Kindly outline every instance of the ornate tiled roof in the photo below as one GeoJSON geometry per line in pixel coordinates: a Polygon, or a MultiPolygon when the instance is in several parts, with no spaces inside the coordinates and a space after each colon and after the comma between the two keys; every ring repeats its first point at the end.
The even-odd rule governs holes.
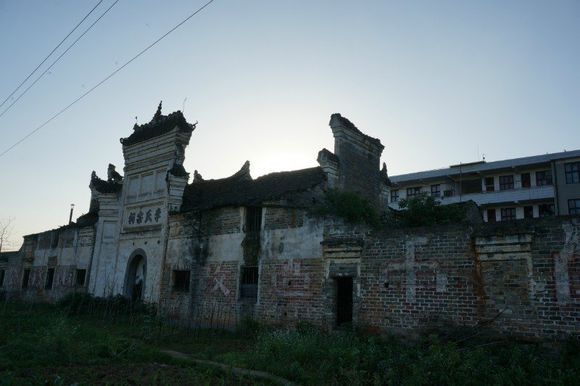
{"type": "Polygon", "coordinates": [[[95,171],[92,171],[91,178],[90,187],[93,188],[100,193],[115,193],[119,192],[122,188],[122,183],[113,181],[106,181],[101,179],[97,176],[95,171]]]}
{"type": "Polygon", "coordinates": [[[174,112],[166,116],[161,114],[161,103],[160,103],[157,111],[152,120],[148,123],[141,125],[135,124],[133,128],[134,132],[127,138],[121,138],[121,143],[126,146],[135,144],[161,135],[167,133],[177,127],[180,131],[187,132],[192,132],[195,128],[196,124],[189,124],[186,120],[181,111],[174,112]]]}
{"type": "Polygon", "coordinates": [[[249,174],[249,163],[248,161],[240,171],[228,178],[194,182],[186,187],[183,202],[182,211],[201,210],[227,206],[247,206],[260,205],[262,202],[279,198],[287,194],[308,190],[324,182],[326,177],[322,169],[318,167],[287,172],[272,173],[253,180],[249,174]]]}

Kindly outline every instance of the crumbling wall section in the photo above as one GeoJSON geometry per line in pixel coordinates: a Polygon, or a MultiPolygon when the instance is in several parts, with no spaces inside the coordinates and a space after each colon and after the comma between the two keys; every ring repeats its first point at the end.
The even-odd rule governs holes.
{"type": "Polygon", "coordinates": [[[475,235],[475,248],[478,266],[481,273],[481,283],[484,295],[485,317],[498,316],[493,324],[494,329],[503,334],[528,338],[539,338],[562,339],[576,335],[580,332],[580,293],[578,284],[580,280],[580,221],[576,218],[554,218],[532,221],[514,229],[499,225],[488,226],[475,235]]]}
{"type": "Polygon", "coordinates": [[[415,333],[436,327],[467,326],[481,328],[493,333],[526,339],[565,339],[580,333],[580,254],[579,245],[580,223],[577,218],[547,218],[508,224],[485,224],[474,229],[453,227],[422,229],[378,233],[367,239],[361,259],[361,285],[360,308],[356,322],[359,326],[398,332],[415,333]]]}

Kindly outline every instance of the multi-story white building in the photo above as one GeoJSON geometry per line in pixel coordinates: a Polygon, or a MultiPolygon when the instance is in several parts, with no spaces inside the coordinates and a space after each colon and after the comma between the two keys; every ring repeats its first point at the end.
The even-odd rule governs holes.
{"type": "Polygon", "coordinates": [[[481,208],[484,221],[489,222],[511,220],[554,215],[580,214],[580,150],[562,152],[491,162],[482,161],[455,165],[442,169],[418,172],[390,177],[392,184],[388,198],[390,208],[399,209],[399,200],[423,194],[431,195],[444,204],[463,202],[471,200],[477,203],[481,208]]]}

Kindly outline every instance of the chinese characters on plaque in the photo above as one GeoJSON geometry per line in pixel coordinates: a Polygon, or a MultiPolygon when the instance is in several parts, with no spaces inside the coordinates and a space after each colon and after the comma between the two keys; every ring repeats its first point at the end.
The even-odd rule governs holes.
{"type": "Polygon", "coordinates": [[[127,219],[127,225],[141,225],[158,224],[161,218],[161,208],[144,208],[137,211],[129,211],[127,219]]]}

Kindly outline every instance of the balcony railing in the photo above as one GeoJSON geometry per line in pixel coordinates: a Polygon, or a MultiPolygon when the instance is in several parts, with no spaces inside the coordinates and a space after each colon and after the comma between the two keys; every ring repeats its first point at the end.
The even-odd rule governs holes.
{"type": "MultiPolygon", "coordinates": [[[[526,201],[548,199],[553,199],[555,195],[554,185],[548,185],[546,186],[535,186],[527,188],[521,188],[488,192],[465,194],[460,195],[456,193],[452,196],[444,196],[436,198],[443,204],[449,204],[469,201],[471,200],[475,202],[479,205],[496,204],[522,201],[526,201]]],[[[398,209],[398,204],[392,203],[389,205],[393,208],[398,209]]]]}

